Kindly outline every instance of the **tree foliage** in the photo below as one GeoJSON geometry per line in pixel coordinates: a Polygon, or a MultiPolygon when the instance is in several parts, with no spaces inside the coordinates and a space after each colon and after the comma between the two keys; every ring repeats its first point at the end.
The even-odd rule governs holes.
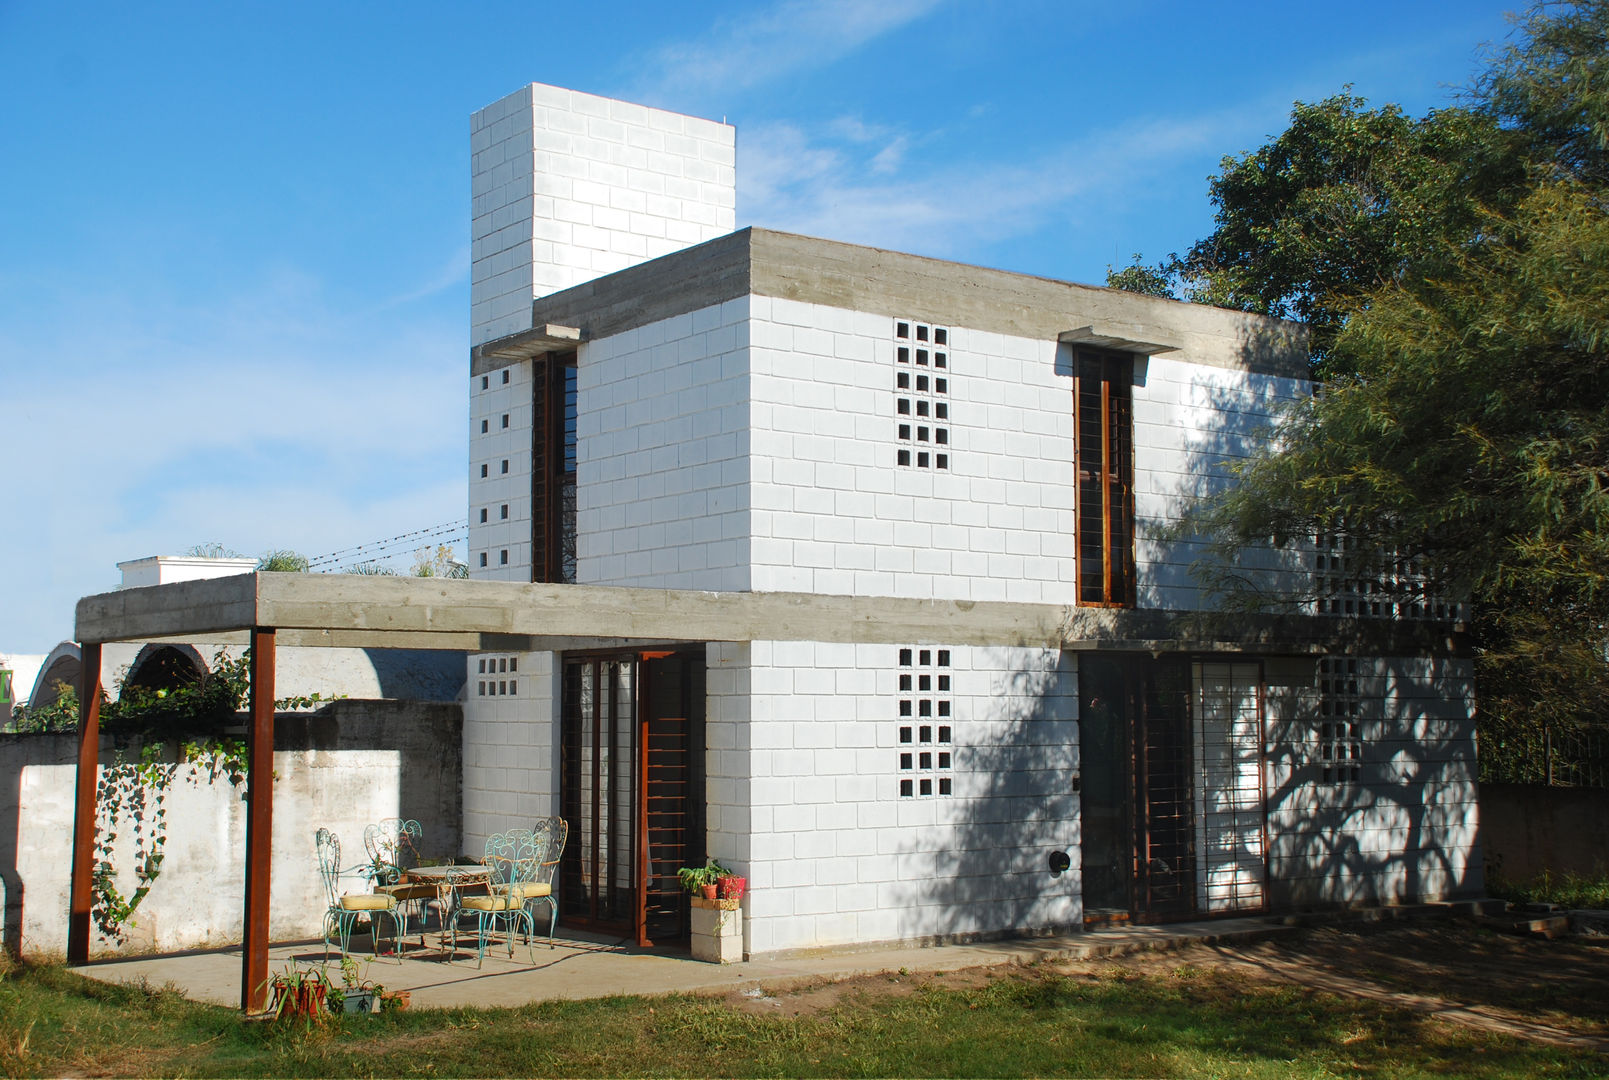
{"type": "MultiPolygon", "coordinates": [[[[1262,149],[1226,161],[1210,192],[1218,212],[1213,234],[1156,268],[1185,298],[1311,322],[1322,392],[1292,408],[1275,443],[1241,469],[1237,487],[1203,505],[1188,524],[1209,540],[1223,568],[1249,545],[1306,543],[1316,534],[1344,532],[1367,561],[1361,574],[1389,582],[1388,563],[1409,557],[1433,591],[1471,600],[1483,732],[1609,722],[1609,264],[1609,219],[1604,198],[1609,159],[1609,0],[1534,7],[1458,105],[1415,119],[1344,94],[1294,110],[1290,128],[1262,149]]],[[[1258,603],[1242,583],[1231,602],[1258,603]]],[[[1221,584],[1248,580],[1225,572],[1221,584]]]]}

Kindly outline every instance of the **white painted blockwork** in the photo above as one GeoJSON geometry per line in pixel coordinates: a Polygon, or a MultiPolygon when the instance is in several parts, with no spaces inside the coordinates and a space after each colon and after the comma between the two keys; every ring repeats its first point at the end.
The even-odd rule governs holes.
{"type": "Polygon", "coordinates": [[[1469,660],[1418,658],[1359,659],[1363,765],[1359,783],[1323,783],[1320,764],[1310,754],[1318,711],[1315,691],[1271,687],[1268,777],[1268,828],[1272,903],[1283,908],[1312,904],[1384,903],[1475,895],[1484,887],[1478,838],[1472,667],[1469,660]]]}
{"type": "Polygon", "coordinates": [[[743,590],[750,588],[750,509],[749,298],[743,297],[593,342],[581,349],[578,376],[578,580],[584,583],[690,589],[743,590]]]}
{"type": "MultiPolygon", "coordinates": [[[[899,468],[894,406],[896,369],[891,317],[757,296],[750,298],[752,587],[759,590],[1062,603],[1075,601],[1073,411],[1070,355],[1065,345],[951,326],[947,378],[949,468],[945,471],[899,468]]],[[[1198,553],[1191,545],[1157,541],[1158,531],[1178,519],[1189,502],[1228,483],[1228,463],[1258,446],[1277,406],[1307,391],[1305,382],[1194,364],[1186,357],[1139,360],[1134,380],[1135,494],[1140,607],[1198,607],[1202,597],[1187,568],[1198,553]]]]}
{"type": "Polygon", "coordinates": [[[472,178],[472,345],[530,328],[530,310],[533,299],[730,232],[735,218],[735,130],[728,125],[542,84],[530,84],[473,114],[471,128],[472,178]]]}
{"type": "Polygon", "coordinates": [[[471,654],[468,658],[463,730],[463,854],[479,857],[488,836],[514,828],[529,828],[535,819],[557,814],[559,680],[556,674],[557,654],[545,652],[471,654]],[[501,669],[491,673],[480,670],[487,662],[501,669]]]}
{"type": "Polygon", "coordinates": [[[1077,925],[1082,921],[1077,873],[1051,877],[1046,860],[1053,850],[1078,851],[1078,813],[1070,781],[1076,767],[1076,683],[1069,663],[1056,652],[1026,649],[952,649],[955,786],[951,798],[900,796],[898,691],[898,646],[759,641],[745,648],[712,651],[710,682],[712,707],[710,762],[712,851],[738,860],[750,876],[746,952],[756,955],[852,943],[921,939],[1021,928],[1077,925]],[[727,718],[728,704],[746,691],[748,750],[726,749],[739,722],[727,718]],[[746,815],[747,844],[740,837],[746,815]]]}

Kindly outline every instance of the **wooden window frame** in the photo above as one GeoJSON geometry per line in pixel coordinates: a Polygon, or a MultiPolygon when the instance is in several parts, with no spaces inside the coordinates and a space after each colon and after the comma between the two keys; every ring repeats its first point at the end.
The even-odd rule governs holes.
{"type": "Polygon", "coordinates": [[[531,577],[532,582],[573,583],[576,574],[572,555],[571,565],[566,568],[563,548],[567,535],[573,546],[576,527],[574,502],[567,509],[562,496],[567,483],[573,492],[576,481],[573,450],[576,433],[574,423],[566,425],[566,381],[573,387],[578,356],[573,351],[547,354],[532,360],[531,577]]]}
{"type": "Polygon", "coordinates": [[[1077,478],[1075,505],[1075,545],[1077,605],[1084,607],[1134,608],[1136,581],[1134,509],[1133,355],[1126,353],[1080,347],[1074,351],[1074,449],[1077,478]],[[1099,548],[1099,573],[1092,581],[1086,551],[1099,548]],[[1091,477],[1099,489],[1099,503],[1088,497],[1091,477]],[[1091,416],[1098,417],[1099,430],[1089,430],[1091,416]]]}

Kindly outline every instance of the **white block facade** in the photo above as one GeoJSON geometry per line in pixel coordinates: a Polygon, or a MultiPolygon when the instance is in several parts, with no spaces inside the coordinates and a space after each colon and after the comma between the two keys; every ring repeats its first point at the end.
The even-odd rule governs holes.
{"type": "MultiPolygon", "coordinates": [[[[474,341],[487,342],[542,324],[575,325],[584,335],[576,350],[576,581],[581,584],[1066,605],[1077,604],[1073,351],[1057,334],[1086,323],[1160,320],[1182,344],[1132,363],[1133,496],[1138,610],[1189,613],[1205,606],[1190,544],[1160,538],[1192,500],[1220,489],[1289,402],[1312,390],[1289,366],[1246,359],[1244,316],[1075,287],[1033,286],[1069,310],[1043,323],[976,300],[1006,275],[875,251],[864,255],[878,273],[843,269],[867,250],[798,238],[720,237],[731,226],[731,128],[533,85],[476,114],[474,341]],[[901,324],[943,333],[943,366],[901,367],[901,324]],[[612,272],[705,239],[697,264],[664,260],[617,277],[612,272]],[[765,264],[772,250],[805,250],[800,263],[765,264]],[[721,277],[720,260],[741,249],[740,273],[721,277]]],[[[1083,924],[1078,650],[958,647],[936,640],[872,646],[786,639],[785,625],[772,640],[703,643],[702,816],[707,853],[748,874],[744,948],[750,956],[888,941],[927,941],[1083,924]]],[[[1344,659],[1359,726],[1323,727],[1331,664],[1297,649],[1297,659],[1189,652],[1194,909],[1201,914],[1462,895],[1478,888],[1469,662],[1455,658],[1344,659]],[[1322,762],[1342,744],[1359,747],[1360,769],[1326,773],[1322,762]]],[[[464,842],[471,853],[487,834],[560,810],[561,655],[522,651],[470,657],[465,715],[464,842]]],[[[470,380],[470,571],[474,577],[531,581],[531,359],[488,360],[477,350],[470,380]]],[[[1251,553],[1247,567],[1308,573],[1303,558],[1251,553]]]]}
{"type": "Polygon", "coordinates": [[[471,129],[472,175],[472,344],[529,328],[532,299],[732,231],[735,213],[735,129],[728,125],[533,82],[473,115],[471,129]]]}

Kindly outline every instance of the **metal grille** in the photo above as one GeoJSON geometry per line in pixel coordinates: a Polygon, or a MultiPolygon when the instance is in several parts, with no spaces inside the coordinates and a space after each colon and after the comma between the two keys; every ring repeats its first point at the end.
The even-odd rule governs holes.
{"type": "Polygon", "coordinates": [[[1180,664],[1165,662],[1152,665],[1137,686],[1140,712],[1134,743],[1137,821],[1136,850],[1136,876],[1139,894],[1138,917],[1149,920],[1187,917],[1195,906],[1195,862],[1193,821],[1192,750],[1190,734],[1188,671],[1180,664]]]}
{"type": "Polygon", "coordinates": [[[631,926],[635,912],[634,806],[637,786],[634,693],[635,662],[628,658],[567,660],[564,669],[561,727],[561,813],[571,824],[571,838],[561,862],[561,913],[571,922],[625,929],[631,926]]]}
{"type": "Polygon", "coordinates": [[[1200,777],[1197,800],[1197,847],[1199,858],[1198,907],[1210,914],[1256,911],[1265,907],[1266,857],[1263,746],[1263,709],[1259,664],[1206,662],[1193,664],[1197,742],[1200,777]]]}

